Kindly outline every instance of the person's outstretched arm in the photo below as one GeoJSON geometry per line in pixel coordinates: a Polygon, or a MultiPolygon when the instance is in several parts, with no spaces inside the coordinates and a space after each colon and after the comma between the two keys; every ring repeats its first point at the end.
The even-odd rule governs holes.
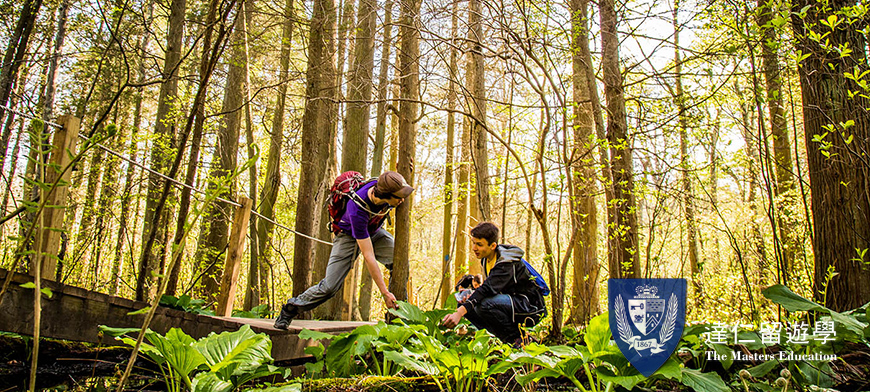
{"type": "Polygon", "coordinates": [[[398,304],[396,302],[396,298],[388,289],[387,285],[385,284],[383,275],[375,256],[372,242],[370,236],[369,238],[357,239],[357,243],[364,258],[365,265],[384,298],[387,308],[398,308],[398,304]]]}

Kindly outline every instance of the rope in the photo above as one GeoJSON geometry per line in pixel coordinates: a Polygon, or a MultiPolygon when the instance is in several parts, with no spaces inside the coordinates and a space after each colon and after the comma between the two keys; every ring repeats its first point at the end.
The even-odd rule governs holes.
{"type": "MultiPolygon", "coordinates": [[[[166,181],[191,190],[204,195],[206,192],[185,183],[169,177],[142,164],[134,161],[111,149],[99,143],[94,143],[94,145],[114,156],[137,167],[161,178],[166,181]]],[[[334,245],[332,243],[301,233],[290,228],[260,214],[256,211],[252,209],[251,214],[276,226],[308,239],[331,246],[334,245]]],[[[53,126],[57,128],[64,128],[60,124],[44,121],[40,118],[34,116],[8,107],[0,104],[1,108],[26,118],[42,121],[47,125],[53,126]]],[[[242,205],[234,201],[216,197],[215,200],[237,207],[242,205]]],[[[80,131],[79,137],[89,142],[93,141],[80,131]]]]}

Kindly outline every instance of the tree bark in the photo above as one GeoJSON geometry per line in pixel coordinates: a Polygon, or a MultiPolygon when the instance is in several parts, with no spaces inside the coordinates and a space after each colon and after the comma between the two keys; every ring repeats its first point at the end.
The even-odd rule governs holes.
{"type": "MultiPolygon", "coordinates": [[[[323,187],[326,174],[328,140],[335,138],[335,105],[333,101],[336,97],[334,53],[336,20],[335,15],[335,6],[333,0],[314,0],[313,13],[310,24],[306,94],[306,105],[303,117],[302,143],[301,148],[302,166],[297,197],[297,205],[295,230],[308,235],[315,234],[315,224],[327,197],[326,191],[323,187]]],[[[306,290],[310,283],[310,274],[312,265],[313,241],[296,235],[294,245],[293,284],[293,295],[297,296],[306,290]]]]}
{"type": "Polygon", "coordinates": [[[440,306],[444,309],[448,297],[452,292],[458,265],[451,269],[453,237],[452,227],[453,223],[453,211],[455,188],[454,180],[455,120],[455,113],[457,97],[455,81],[458,73],[458,54],[455,46],[458,27],[458,1],[454,1],[452,5],[451,20],[451,44],[449,62],[449,75],[447,99],[448,111],[447,116],[447,134],[445,162],[444,193],[443,197],[444,201],[442,248],[442,275],[440,290],[440,306]]]}
{"type": "Polygon", "coordinates": [[[676,75],[674,97],[677,105],[678,113],[678,130],[680,142],[680,162],[683,210],[686,223],[686,240],[688,247],[688,255],[694,292],[695,305],[700,308],[703,304],[703,287],[701,275],[701,263],[699,257],[699,242],[697,224],[695,216],[695,199],[694,188],[690,176],[690,159],[688,151],[688,137],[689,119],[686,106],[687,96],[683,90],[682,77],[682,62],[679,43],[679,34],[681,30],[678,19],[680,1],[676,0],[674,4],[673,18],[674,30],[674,41],[675,49],[674,58],[675,66],[674,70],[676,75]]]}
{"type": "MultiPolygon", "coordinates": [[[[295,15],[293,0],[286,0],[284,14],[285,12],[282,34],[282,42],[280,56],[280,78],[281,82],[277,95],[270,136],[270,143],[264,185],[260,198],[259,214],[274,221],[275,217],[274,208],[281,183],[281,173],[280,169],[284,127],[284,116],[288,82],[290,57],[295,15]]],[[[260,295],[268,298],[267,272],[265,268],[271,264],[270,257],[271,257],[270,246],[275,225],[265,219],[258,219],[258,229],[259,263],[261,268],[260,295]]]]}
{"type": "MultiPolygon", "coordinates": [[[[178,84],[177,69],[181,60],[181,47],[183,42],[186,0],[172,0],[170,7],[169,26],[167,36],[167,43],[162,77],[164,81],[161,85],[154,133],[155,137],[151,152],[151,168],[158,172],[166,172],[171,158],[175,153],[176,149],[175,141],[176,125],[177,118],[171,113],[176,101],[178,84]]],[[[158,267],[163,264],[166,253],[165,233],[168,222],[168,209],[162,207],[160,216],[156,214],[164,181],[157,176],[151,173],[148,177],[148,187],[143,232],[143,245],[149,242],[149,238],[154,237],[153,246],[143,246],[143,253],[139,263],[135,295],[135,299],[141,301],[149,296],[152,278],[151,272],[158,272],[158,267]]]]}
{"type": "Polygon", "coordinates": [[[868,100],[860,95],[850,97],[851,92],[863,92],[862,87],[843,73],[855,73],[855,77],[868,70],[866,44],[863,35],[848,23],[841,23],[831,30],[819,24],[843,8],[856,5],[854,1],[836,1],[826,4],[803,0],[793,3],[792,24],[797,41],[796,48],[808,56],[798,67],[802,96],[804,124],[813,211],[813,240],[815,255],[814,293],[817,300],[833,310],[844,311],[856,308],[870,301],[870,270],[866,266],[870,256],[856,254],[870,248],[870,164],[867,157],[870,146],[870,114],[867,110],[868,100]],[[832,49],[822,47],[808,36],[808,29],[822,29],[829,34],[825,39],[833,48],[847,47],[853,50],[850,56],[842,56],[832,49]],[[837,273],[829,282],[826,278],[830,267],[837,273]],[[801,19],[799,14],[807,6],[805,18],[801,19]],[[835,127],[833,132],[826,131],[825,127],[835,127]],[[843,127],[847,123],[855,125],[843,127]]]}
{"type": "Polygon", "coordinates": [[[584,58],[583,48],[589,51],[588,0],[572,0],[570,4],[572,16],[571,23],[573,35],[572,39],[573,89],[573,132],[574,144],[571,156],[571,169],[573,173],[572,226],[577,233],[573,250],[573,298],[571,320],[575,325],[584,325],[598,313],[599,270],[597,246],[598,226],[597,208],[595,202],[597,190],[594,165],[595,135],[595,122],[593,114],[593,106],[599,103],[591,99],[590,85],[596,81],[587,79],[593,64],[584,58]]]}
{"type": "MultiPolygon", "coordinates": [[[[377,177],[382,173],[386,134],[387,100],[389,83],[388,78],[390,68],[390,56],[392,41],[392,24],[393,0],[387,0],[384,7],[383,41],[381,48],[381,56],[379,68],[378,97],[376,120],[376,132],[371,171],[371,177],[377,177]]],[[[374,283],[367,268],[362,268],[359,301],[359,311],[361,320],[370,321],[371,301],[374,283]]]]}
{"type": "MultiPolygon", "coordinates": [[[[212,159],[212,164],[209,176],[208,192],[215,192],[221,198],[233,201],[236,197],[237,185],[234,179],[227,182],[236,170],[244,100],[243,91],[245,76],[244,62],[245,58],[243,25],[245,16],[236,16],[233,34],[231,55],[229,60],[227,80],[221,112],[225,114],[217,131],[217,142],[212,159]]],[[[224,257],[228,243],[229,229],[233,206],[218,201],[204,207],[203,221],[196,253],[196,262],[203,271],[201,280],[200,297],[208,302],[214,301],[219,293],[222,274],[224,257]]]]}
{"type": "Polygon", "coordinates": [[[796,197],[793,191],[795,187],[794,183],[792,150],[782,93],[782,82],[778,54],[779,43],[778,34],[775,27],[771,25],[774,10],[772,9],[770,0],[757,0],[757,23],[761,33],[762,66],[766,85],[766,102],[768,106],[773,144],[773,164],[776,175],[776,183],[773,188],[776,197],[777,211],[776,217],[779,237],[782,242],[781,267],[785,283],[788,284],[799,245],[795,238],[795,229],[794,218],[788,219],[789,208],[795,205],[796,197]]]}
{"type": "Polygon", "coordinates": [[[637,257],[639,245],[634,187],[631,141],[627,131],[627,126],[623,80],[619,65],[619,39],[617,35],[617,17],[614,0],[602,0],[600,4],[600,15],[602,50],[602,61],[607,113],[607,138],[610,144],[611,173],[614,190],[615,225],[609,227],[610,234],[619,248],[610,250],[609,267],[611,278],[640,278],[640,264],[637,257]]]}
{"type": "Polygon", "coordinates": [[[487,101],[485,85],[485,69],[482,40],[483,38],[481,0],[469,0],[468,7],[469,28],[468,39],[470,45],[466,73],[466,78],[471,95],[469,102],[471,117],[471,155],[475,176],[475,189],[477,209],[472,211],[472,215],[477,215],[480,222],[491,220],[491,212],[488,181],[489,183],[487,146],[488,134],[486,128],[487,120],[486,116],[487,106],[487,101]]]}
{"type": "MultiPolygon", "coordinates": [[[[18,71],[24,61],[24,56],[27,50],[29,41],[40,9],[42,5],[42,0],[26,0],[22,6],[16,26],[7,44],[0,70],[0,105],[6,106],[8,103],[18,77],[18,71]]],[[[0,137],[0,172],[3,169],[7,155],[9,141],[11,137],[11,127],[5,127],[0,137]]],[[[5,109],[0,108],[0,123],[3,123],[7,114],[5,109]]]]}
{"type": "MultiPolygon", "coordinates": [[[[400,4],[401,8],[400,24],[401,28],[401,45],[398,52],[398,58],[401,84],[400,93],[402,100],[399,107],[399,145],[397,170],[413,187],[414,181],[413,164],[416,152],[416,120],[418,115],[419,83],[419,29],[420,25],[419,14],[422,0],[402,0],[400,4]]],[[[415,195],[411,194],[396,210],[396,227],[393,271],[390,278],[389,289],[399,300],[409,300],[408,283],[410,278],[409,265],[411,218],[411,213],[415,195]]]]}

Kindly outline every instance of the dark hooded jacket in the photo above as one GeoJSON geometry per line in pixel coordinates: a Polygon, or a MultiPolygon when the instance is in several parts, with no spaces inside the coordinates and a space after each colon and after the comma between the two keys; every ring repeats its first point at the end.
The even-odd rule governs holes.
{"type": "Polygon", "coordinates": [[[526,322],[530,317],[533,325],[547,314],[546,307],[542,293],[523,262],[524,251],[520,248],[512,245],[499,244],[496,248],[497,260],[490,271],[486,271],[486,259],[481,260],[486,277],[484,281],[462,305],[471,310],[478,305],[486,298],[501,294],[511,295],[514,315],[514,322],[526,322]]]}

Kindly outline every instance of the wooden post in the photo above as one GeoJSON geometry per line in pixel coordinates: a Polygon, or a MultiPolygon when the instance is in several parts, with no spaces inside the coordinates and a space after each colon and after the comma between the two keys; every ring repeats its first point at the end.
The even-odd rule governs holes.
{"type": "Polygon", "coordinates": [[[236,291],[240,268],[241,259],[245,249],[246,238],[246,234],[250,218],[253,200],[240,195],[239,200],[241,206],[236,208],[230,232],[225,266],[221,283],[221,288],[218,297],[218,303],[216,313],[219,316],[230,316],[232,313],[233,301],[236,291]]]}
{"type": "MultiPolygon", "coordinates": [[[[41,259],[41,269],[41,274],[44,279],[54,281],[58,260],[57,256],[61,245],[61,234],[67,201],[72,170],[66,170],[57,186],[53,191],[43,190],[41,194],[41,200],[46,200],[45,206],[41,214],[36,220],[40,226],[37,232],[36,249],[37,253],[34,259],[41,259]]],[[[66,166],[70,164],[75,153],[80,127],[80,119],[70,115],[60,116],[58,120],[63,127],[55,130],[48,165],[40,170],[44,170],[45,174],[43,182],[48,185],[53,184],[66,166]]]]}

